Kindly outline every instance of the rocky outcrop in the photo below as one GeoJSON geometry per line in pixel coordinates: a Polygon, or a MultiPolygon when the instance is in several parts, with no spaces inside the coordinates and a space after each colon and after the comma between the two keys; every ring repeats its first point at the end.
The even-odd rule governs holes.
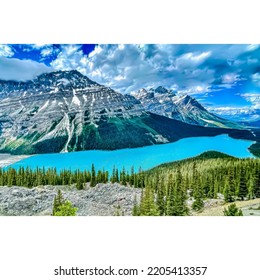
{"type": "Polygon", "coordinates": [[[135,200],[140,201],[141,190],[135,188],[123,186],[116,183],[113,184],[109,183],[107,184],[99,184],[93,188],[88,187],[84,190],[77,190],[74,188],[70,188],[62,186],[43,186],[30,189],[21,187],[8,187],[6,186],[0,187],[0,215],[5,216],[34,216],[51,215],[52,213],[53,202],[54,198],[57,193],[57,189],[61,189],[64,198],[70,200],[74,206],[78,208],[77,215],[82,216],[103,216],[126,215],[131,215],[135,200]]]}
{"type": "Polygon", "coordinates": [[[145,115],[144,109],[138,100],[131,96],[121,94],[109,88],[94,82],[74,69],[73,71],[61,71],[43,74],[31,81],[24,82],[8,81],[0,81],[0,150],[12,153],[23,154],[53,152],[63,152],[89,149],[98,147],[92,147],[89,138],[93,138],[102,144],[103,132],[103,124],[109,122],[109,120],[124,122],[124,119],[129,119],[145,115]]]}
{"type": "Polygon", "coordinates": [[[230,128],[243,128],[239,124],[229,121],[219,117],[205,109],[196,99],[191,96],[187,95],[177,95],[171,90],[165,88],[160,86],[155,89],[151,88],[147,90],[146,89],[142,89],[132,94],[135,98],[139,100],[145,109],[147,111],[170,118],[184,122],[189,124],[196,125],[213,127],[230,128]]]}

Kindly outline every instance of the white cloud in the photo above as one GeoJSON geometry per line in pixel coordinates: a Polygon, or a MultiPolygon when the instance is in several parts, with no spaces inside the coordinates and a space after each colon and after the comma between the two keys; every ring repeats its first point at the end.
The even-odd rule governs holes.
{"type": "Polygon", "coordinates": [[[232,84],[236,81],[237,81],[239,77],[238,76],[237,74],[233,73],[228,73],[222,76],[222,82],[225,84],[232,84]]]}
{"type": "Polygon", "coordinates": [[[51,65],[54,69],[59,70],[68,70],[75,69],[79,71],[83,74],[86,74],[86,68],[85,70],[86,60],[86,56],[84,56],[83,52],[78,45],[63,45],[60,52],[55,60],[51,62],[51,65]]]}
{"type": "MultiPolygon", "coordinates": [[[[97,82],[113,88],[123,93],[129,93],[137,90],[143,87],[153,87],[161,85],[171,88],[174,87],[179,92],[194,94],[202,93],[203,90],[210,91],[211,85],[214,84],[214,91],[225,88],[231,88],[250,74],[247,69],[251,68],[247,65],[256,64],[256,58],[254,52],[257,51],[258,46],[242,45],[151,45],[127,45],[97,45],[93,51],[87,56],[84,54],[79,45],[62,46],[61,51],[56,59],[50,64],[57,70],[66,70],[75,69],[97,82]],[[246,57],[242,56],[246,51],[250,55],[246,57]]],[[[252,79],[259,78],[253,75],[252,79]]]]}
{"type": "Polygon", "coordinates": [[[244,93],[239,95],[248,101],[248,102],[252,103],[252,108],[255,109],[260,109],[260,93],[244,93]]]}
{"type": "Polygon", "coordinates": [[[253,79],[251,80],[259,86],[260,86],[260,73],[259,72],[254,74],[253,74],[251,78],[253,79]]]}
{"type": "Polygon", "coordinates": [[[41,51],[41,55],[42,57],[46,57],[52,54],[53,53],[53,49],[51,48],[46,48],[42,50],[41,51]]]}
{"type": "Polygon", "coordinates": [[[126,45],[98,45],[87,57],[82,51],[79,46],[63,46],[56,60],[50,64],[57,70],[65,70],[76,69],[99,83],[104,84],[117,90],[123,93],[129,93],[144,87],[155,87],[161,85],[171,88],[176,88],[180,85],[178,89],[180,92],[187,91],[197,93],[201,91],[200,88],[207,88],[214,78],[214,71],[210,69],[198,69],[198,66],[202,64],[211,54],[211,52],[203,51],[189,52],[179,56],[177,54],[181,47],[174,45],[126,45]]]}
{"type": "Polygon", "coordinates": [[[0,45],[0,57],[11,57],[15,54],[14,53],[11,47],[7,45],[1,44],[0,45]]]}
{"type": "Polygon", "coordinates": [[[33,45],[29,45],[34,49],[41,49],[46,47],[47,46],[49,45],[43,44],[31,44],[33,45]]]}
{"type": "Polygon", "coordinates": [[[248,51],[253,51],[257,49],[258,47],[259,49],[259,44],[251,44],[247,46],[246,49],[248,51]]]}
{"type": "Polygon", "coordinates": [[[16,80],[23,81],[30,80],[43,73],[52,71],[54,70],[50,67],[46,66],[45,64],[30,60],[21,60],[14,58],[10,58],[0,57],[0,79],[5,80],[16,80]]]}
{"type": "Polygon", "coordinates": [[[227,115],[225,114],[231,115],[235,115],[239,113],[248,113],[250,112],[250,108],[246,107],[232,107],[227,106],[223,107],[208,107],[208,109],[222,115],[227,115]]]}
{"type": "Polygon", "coordinates": [[[183,54],[183,55],[176,59],[176,63],[177,67],[178,68],[182,69],[184,66],[190,68],[192,68],[201,64],[211,55],[211,52],[194,53],[190,52],[183,54]]]}
{"type": "Polygon", "coordinates": [[[260,110],[256,108],[249,107],[243,106],[245,107],[227,107],[229,106],[223,107],[217,107],[213,106],[215,107],[207,107],[207,109],[213,113],[214,113],[223,117],[226,118],[230,119],[234,121],[254,121],[259,119],[260,117],[260,110]]]}

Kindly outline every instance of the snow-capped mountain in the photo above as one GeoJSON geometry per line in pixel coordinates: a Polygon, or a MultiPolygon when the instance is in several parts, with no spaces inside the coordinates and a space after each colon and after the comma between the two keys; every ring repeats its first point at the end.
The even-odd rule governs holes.
{"type": "MultiPolygon", "coordinates": [[[[103,120],[110,117],[116,117],[129,118],[142,115],[144,111],[139,101],[130,96],[126,96],[116,92],[111,89],[93,82],[87,77],[76,71],[60,71],[41,75],[35,79],[27,82],[5,81],[0,81],[0,149],[17,150],[20,146],[26,153],[25,146],[31,151],[31,146],[41,147],[47,141],[55,138],[59,143],[59,150],[64,151],[74,149],[78,146],[84,148],[82,136],[86,131],[86,127],[94,129],[103,120]]],[[[52,150],[50,145],[48,150],[52,150]]]]}
{"type": "MultiPolygon", "coordinates": [[[[142,97],[138,99],[129,95],[124,95],[91,80],[77,71],[72,71],[60,71],[40,75],[35,79],[27,82],[7,81],[0,81],[0,152],[23,154],[62,152],[95,149],[103,149],[110,150],[131,147],[136,147],[160,143],[172,142],[185,137],[200,136],[211,136],[223,133],[238,133],[224,129],[208,128],[191,125],[169,118],[148,112],[144,109],[142,97]]],[[[180,99],[176,99],[175,94],[161,87],[148,92],[153,98],[154,103],[173,105],[178,108],[178,102],[185,102],[180,99]],[[171,102],[174,97],[175,103],[171,102]]],[[[242,137],[251,137],[251,133],[245,132],[247,136],[242,137]]],[[[186,102],[186,109],[190,103],[186,102]]]]}
{"type": "Polygon", "coordinates": [[[144,89],[141,89],[137,92],[132,94],[135,98],[139,100],[145,109],[150,112],[184,122],[189,124],[196,125],[213,127],[230,128],[240,128],[239,125],[231,122],[215,115],[206,110],[196,99],[188,95],[177,95],[172,91],[161,86],[155,89],[152,88],[148,90],[144,89]]]}

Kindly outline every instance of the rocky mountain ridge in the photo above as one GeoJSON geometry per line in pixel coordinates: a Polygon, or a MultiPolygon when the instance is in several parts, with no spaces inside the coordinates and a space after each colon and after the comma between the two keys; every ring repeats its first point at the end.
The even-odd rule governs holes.
{"type": "Polygon", "coordinates": [[[189,95],[178,95],[171,90],[165,88],[160,86],[155,89],[151,88],[147,90],[143,88],[136,92],[132,94],[135,98],[139,100],[143,106],[145,110],[153,113],[184,122],[189,124],[210,127],[233,128],[243,128],[240,125],[224,119],[219,117],[212,113],[206,110],[196,99],[189,95]]]}
{"type": "Polygon", "coordinates": [[[60,139],[61,144],[59,149],[64,152],[76,149],[75,146],[84,149],[81,137],[88,125],[91,131],[101,122],[111,118],[126,118],[139,117],[145,113],[139,101],[132,97],[118,93],[111,89],[96,83],[76,71],[59,71],[41,75],[34,80],[26,82],[4,81],[0,81],[0,150],[15,150],[21,146],[35,145],[40,144],[49,139],[60,139]]]}

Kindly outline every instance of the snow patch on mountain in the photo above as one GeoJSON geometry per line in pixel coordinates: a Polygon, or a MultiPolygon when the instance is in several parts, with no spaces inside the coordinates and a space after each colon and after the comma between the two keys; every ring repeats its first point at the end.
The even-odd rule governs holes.
{"type": "Polygon", "coordinates": [[[132,96],[139,100],[145,109],[150,112],[170,118],[178,120],[189,124],[203,126],[208,126],[226,128],[238,128],[242,127],[238,124],[236,124],[215,115],[206,110],[196,99],[186,94],[184,95],[178,95],[173,91],[160,86],[155,89],[151,88],[147,90],[143,88],[136,92],[132,93],[132,96]]]}

